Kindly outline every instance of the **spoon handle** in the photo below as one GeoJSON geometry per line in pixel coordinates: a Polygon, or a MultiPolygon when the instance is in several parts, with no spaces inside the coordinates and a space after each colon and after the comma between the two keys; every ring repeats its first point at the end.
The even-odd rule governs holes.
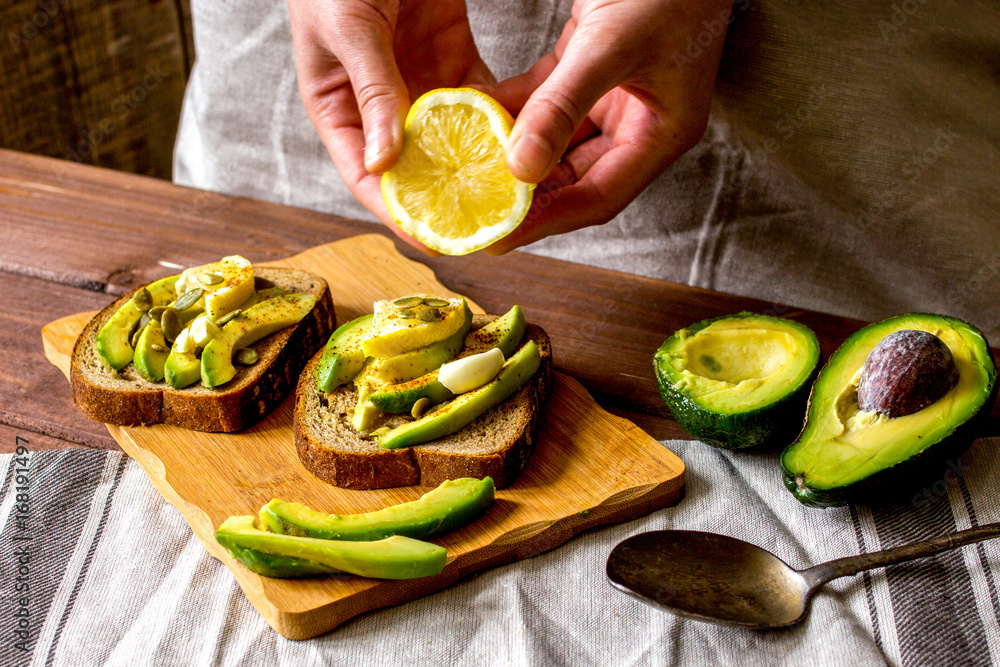
{"type": "Polygon", "coordinates": [[[897,563],[930,556],[935,554],[1000,536],[1000,523],[992,523],[954,533],[881,551],[838,559],[809,568],[800,572],[812,588],[834,579],[897,563]]]}

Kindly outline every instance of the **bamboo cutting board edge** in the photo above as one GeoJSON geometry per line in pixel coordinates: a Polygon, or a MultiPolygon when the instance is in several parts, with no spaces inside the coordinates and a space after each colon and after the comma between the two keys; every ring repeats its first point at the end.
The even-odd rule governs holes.
{"type": "MultiPolygon", "coordinates": [[[[488,537],[467,538],[468,544],[449,545],[449,563],[441,575],[407,582],[366,582],[362,586],[345,584],[348,594],[325,594],[339,584],[338,578],[318,582],[310,589],[284,585],[248,572],[214,541],[214,527],[222,520],[174,488],[183,486],[183,480],[169,480],[168,464],[140,442],[173,427],[107,427],[112,436],[142,466],[161,495],[181,512],[209,553],[226,564],[260,614],[280,635],[299,640],[325,632],[358,614],[434,592],[479,569],[515,561],[558,546],[577,533],[602,524],[632,519],[677,502],[684,491],[684,463],[629,421],[603,411],[580,384],[568,377],[554,372],[550,409],[554,410],[544,429],[557,435],[539,433],[540,447],[544,438],[567,440],[566,432],[576,433],[577,423],[560,424],[575,417],[581,421],[584,435],[595,427],[620,436],[637,452],[635,466],[624,469],[625,486],[604,497],[596,497],[578,512],[563,516],[555,512],[544,520],[527,522],[488,537]]],[[[411,290],[454,294],[440,285],[428,267],[400,256],[388,239],[378,235],[365,235],[321,246],[274,264],[289,265],[329,275],[331,262],[353,262],[371,272],[366,282],[365,271],[336,273],[331,284],[339,323],[365,311],[358,298],[343,298],[358,291],[371,291],[370,276],[401,275],[411,290]]],[[[68,376],[71,342],[93,313],[82,313],[52,322],[42,329],[46,357],[68,376]]],[[[497,493],[498,501],[512,503],[516,510],[532,492],[517,485],[497,493]]],[[[400,294],[400,287],[379,286],[377,299],[400,294]]],[[[240,435],[212,434],[226,444],[240,435]]],[[[184,432],[194,439],[201,438],[194,432],[184,432]]],[[[558,477],[563,471],[547,473],[558,477]]]]}

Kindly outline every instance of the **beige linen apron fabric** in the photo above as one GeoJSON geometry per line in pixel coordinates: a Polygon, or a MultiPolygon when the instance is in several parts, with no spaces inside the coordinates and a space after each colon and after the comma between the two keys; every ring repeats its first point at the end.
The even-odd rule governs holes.
{"type": "MultiPolygon", "coordinates": [[[[871,320],[913,310],[942,312],[968,319],[997,341],[1000,336],[1000,216],[996,182],[1000,172],[1000,6],[995,2],[934,3],[927,0],[883,0],[865,3],[780,3],[737,0],[724,54],[711,124],[702,142],[664,174],[623,213],[607,225],[541,241],[530,252],[871,320]]],[[[298,95],[285,3],[256,0],[194,1],[197,61],[187,95],[176,155],[175,178],[180,183],[372,220],[344,187],[306,116],[298,95]]],[[[500,79],[521,72],[552,47],[569,12],[569,1],[509,2],[470,2],[472,28],[483,57],[500,79]]],[[[718,38],[719,25],[709,22],[677,60],[700,57],[702,43],[718,38]]]]}

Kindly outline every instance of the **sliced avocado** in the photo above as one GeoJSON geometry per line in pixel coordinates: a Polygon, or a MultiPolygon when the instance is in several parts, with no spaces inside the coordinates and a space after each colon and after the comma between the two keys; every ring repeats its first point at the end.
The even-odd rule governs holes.
{"type": "Polygon", "coordinates": [[[731,449],[760,446],[784,446],[791,442],[802,427],[809,387],[817,371],[820,353],[819,343],[814,333],[803,325],[786,319],[745,312],[704,320],[676,332],[665,341],[654,355],[654,368],[661,395],[677,422],[695,438],[717,447],[731,449]]]}
{"type": "Polygon", "coordinates": [[[201,359],[196,355],[194,343],[186,340],[190,335],[191,328],[189,324],[178,337],[171,349],[164,365],[164,378],[169,385],[176,389],[180,389],[196,383],[201,379],[201,359]],[[187,351],[180,351],[183,346],[187,351]]]}
{"type": "Polygon", "coordinates": [[[229,517],[215,532],[216,541],[250,569],[263,575],[291,578],[327,573],[344,572],[360,576],[383,579],[409,579],[437,574],[445,567],[447,555],[445,548],[408,537],[396,536],[376,541],[336,541],[271,533],[255,529],[253,516],[229,517]]]}
{"type": "Polygon", "coordinates": [[[812,388],[805,426],[796,442],[784,450],[781,459],[785,485],[801,503],[824,508],[891,494],[939,473],[946,461],[957,457],[968,447],[992,409],[997,393],[997,371],[990,348],[982,333],[972,325],[952,317],[913,312],[867,326],[849,337],[827,362],[812,388]],[[946,345],[958,370],[958,383],[931,404],[903,416],[892,417],[879,412],[862,410],[858,404],[858,386],[862,379],[864,367],[873,350],[890,335],[905,330],[930,332],[946,345]]]}
{"type": "Polygon", "coordinates": [[[390,358],[444,340],[463,328],[468,330],[472,316],[465,299],[460,297],[445,300],[425,295],[413,295],[390,301],[377,301],[374,305],[374,315],[371,330],[362,344],[367,357],[390,358]],[[399,305],[412,302],[416,304],[404,307],[399,305]],[[445,304],[431,307],[428,303],[445,304]]]}
{"type": "Polygon", "coordinates": [[[370,328],[373,315],[367,314],[343,324],[330,336],[316,370],[317,388],[323,392],[330,392],[352,380],[361,371],[366,358],[362,347],[362,343],[370,328]]]}
{"type": "Polygon", "coordinates": [[[151,382],[161,382],[164,378],[164,366],[169,354],[169,348],[164,336],[160,323],[153,319],[143,330],[136,344],[133,361],[136,370],[147,380],[151,382]]]}
{"type": "MultiPolygon", "coordinates": [[[[96,348],[99,355],[117,372],[133,361],[134,353],[130,340],[134,330],[144,312],[135,306],[134,302],[130,299],[105,323],[96,338],[96,348]]],[[[173,275],[156,281],[146,286],[152,298],[152,306],[165,305],[175,298],[174,286],[179,276],[173,275]]]]}
{"type": "Polygon", "coordinates": [[[221,332],[206,345],[201,357],[201,376],[203,385],[209,387],[219,386],[231,380],[237,373],[232,361],[233,351],[245,347],[279,330],[297,323],[307,315],[315,304],[316,299],[314,295],[302,294],[291,294],[265,300],[239,314],[223,326],[221,332]]]}
{"type": "Polygon", "coordinates": [[[466,321],[459,330],[444,340],[388,358],[373,358],[368,376],[378,385],[395,384],[409,381],[437,369],[443,364],[451,360],[462,351],[465,339],[472,321],[466,321]]]}
{"type": "Polygon", "coordinates": [[[453,399],[455,395],[437,380],[438,371],[434,370],[430,373],[407,382],[387,386],[370,395],[366,398],[381,411],[396,414],[409,414],[417,400],[425,397],[429,398],[434,405],[453,399]]]}
{"type": "MultiPolygon", "coordinates": [[[[506,358],[510,357],[523,337],[526,329],[526,322],[521,308],[515,305],[508,312],[482,327],[470,332],[465,336],[462,350],[455,356],[455,360],[484,352],[495,347],[500,348],[506,358]]],[[[434,405],[452,399],[455,395],[437,380],[437,368],[430,372],[415,379],[387,386],[370,395],[368,399],[382,411],[397,414],[409,413],[418,399],[428,397],[434,405]]]]}
{"type": "Polygon", "coordinates": [[[517,348],[526,330],[526,322],[522,309],[516,304],[506,313],[478,329],[472,331],[466,336],[463,348],[456,358],[462,358],[484,352],[495,347],[500,349],[503,353],[505,358],[509,358],[517,348]]]}
{"type": "Polygon", "coordinates": [[[419,419],[402,425],[379,435],[379,444],[386,449],[396,449],[434,440],[459,430],[471,422],[482,413],[510,397],[533,376],[540,366],[540,353],[534,341],[529,340],[508,360],[495,378],[480,388],[460,395],[453,400],[439,406],[419,419]]]}
{"type": "Polygon", "coordinates": [[[430,539],[465,526],[484,516],[493,503],[495,492],[492,477],[482,479],[466,478],[446,481],[416,501],[395,505],[371,513],[352,515],[336,515],[319,512],[299,503],[290,503],[275,499],[260,509],[259,524],[265,529],[274,533],[334,540],[361,541],[379,540],[394,535],[400,535],[418,539],[430,539]]]}

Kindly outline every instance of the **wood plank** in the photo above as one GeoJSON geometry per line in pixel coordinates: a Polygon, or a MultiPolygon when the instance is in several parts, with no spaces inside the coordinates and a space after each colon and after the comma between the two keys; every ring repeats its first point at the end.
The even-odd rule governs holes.
{"type": "MultiPolygon", "coordinates": [[[[0,233],[11,242],[0,245],[0,269],[18,274],[38,276],[50,281],[116,294],[173,271],[161,263],[188,266],[238,251],[254,261],[276,260],[324,242],[372,232],[392,238],[399,252],[430,267],[444,285],[473,299],[489,312],[502,312],[515,302],[552,335],[556,368],[580,380],[602,405],[619,410],[669,418],[656,389],[650,358],[658,346],[671,332],[705,317],[747,310],[797,319],[815,330],[826,356],[863,322],[517,252],[498,258],[479,253],[465,257],[428,257],[398,241],[383,226],[246,198],[232,197],[176,186],[158,180],[0,150],[0,233]]],[[[994,419],[991,432],[1000,432],[1000,419],[994,419]]],[[[677,432],[668,425],[657,432],[677,432]]],[[[992,414],[1000,418],[1000,406],[992,414]]]]}
{"type": "Polygon", "coordinates": [[[0,454],[15,453],[20,445],[32,452],[56,449],[62,449],[81,448],[80,444],[0,423],[0,454]]]}
{"type": "MultiPolygon", "coordinates": [[[[43,325],[70,312],[99,309],[109,301],[107,295],[51,283],[40,279],[8,274],[0,274],[0,348],[3,352],[0,356],[0,424],[88,447],[104,449],[118,448],[104,426],[83,416],[75,407],[69,387],[59,372],[46,359],[42,348],[41,331],[43,325]]],[[[41,448],[53,443],[40,437],[36,444],[41,448]]]]}
{"type": "MultiPolygon", "coordinates": [[[[295,454],[291,398],[257,425],[235,434],[203,433],[161,425],[133,428],[109,427],[117,442],[143,466],[158,491],[181,511],[207,550],[230,567],[251,602],[278,633],[297,640],[321,633],[360,613],[436,591],[481,568],[524,558],[557,546],[579,532],[603,524],[638,517],[678,501],[682,496],[684,465],[676,456],[639,428],[600,409],[578,382],[555,372],[551,396],[543,410],[533,454],[515,484],[499,491],[495,509],[472,525],[436,541],[448,549],[449,563],[440,575],[408,581],[376,581],[352,576],[288,581],[257,576],[236,563],[214,539],[214,531],[228,516],[252,514],[273,497],[305,503],[322,511],[344,513],[364,512],[418,498],[427,488],[409,487],[363,491],[342,489],[322,483],[302,466],[295,454]]],[[[416,285],[435,294],[449,295],[425,266],[403,259],[383,236],[367,235],[322,246],[283,260],[281,264],[315,272],[327,279],[340,317],[369,311],[374,300],[402,293],[416,285]],[[353,270],[349,275],[333,268],[350,258],[353,270]]],[[[66,316],[44,328],[47,357],[66,373],[73,343],[90,316],[66,316]]]]}

